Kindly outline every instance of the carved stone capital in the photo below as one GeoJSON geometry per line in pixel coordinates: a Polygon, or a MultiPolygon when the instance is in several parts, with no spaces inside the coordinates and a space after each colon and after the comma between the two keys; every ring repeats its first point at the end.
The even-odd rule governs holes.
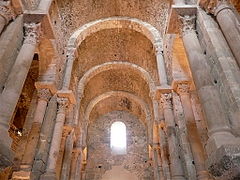
{"type": "Polygon", "coordinates": [[[156,55],[157,54],[163,54],[163,48],[162,43],[158,42],[154,44],[155,48],[156,55]]]}
{"type": "Polygon", "coordinates": [[[49,99],[50,99],[52,95],[49,89],[38,89],[37,94],[38,94],[38,98],[42,100],[49,101],[49,99]]]}
{"type": "Polygon", "coordinates": [[[0,1],[0,16],[2,16],[5,20],[5,24],[6,24],[11,20],[15,18],[15,14],[13,9],[10,3],[10,1],[0,1]]]}
{"type": "Polygon", "coordinates": [[[161,99],[160,99],[162,107],[165,109],[172,109],[172,94],[170,93],[163,93],[165,94],[161,94],[161,99]]]}
{"type": "Polygon", "coordinates": [[[190,88],[189,84],[185,83],[179,83],[177,86],[177,93],[180,94],[189,94],[190,88]]]}
{"type": "Polygon", "coordinates": [[[73,60],[77,57],[77,53],[76,48],[68,48],[66,54],[68,61],[71,60],[73,60]]]}
{"type": "Polygon", "coordinates": [[[65,113],[66,109],[68,105],[68,99],[66,98],[58,98],[60,97],[57,98],[58,108],[57,113],[65,113]]]}
{"type": "Polygon", "coordinates": [[[39,39],[40,33],[40,23],[25,23],[24,26],[25,34],[24,39],[25,37],[24,43],[27,44],[37,44],[39,39]]]}
{"type": "Polygon", "coordinates": [[[181,21],[182,25],[180,27],[180,31],[182,35],[183,36],[189,33],[190,32],[195,31],[195,26],[196,16],[194,15],[188,16],[190,15],[185,15],[183,16],[179,16],[179,20],[181,21]]]}

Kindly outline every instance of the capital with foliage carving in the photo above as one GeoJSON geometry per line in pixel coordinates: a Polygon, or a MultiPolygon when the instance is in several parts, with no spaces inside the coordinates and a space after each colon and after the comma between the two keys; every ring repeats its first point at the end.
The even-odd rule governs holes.
{"type": "Polygon", "coordinates": [[[180,31],[182,35],[183,36],[189,33],[190,32],[195,31],[195,26],[196,16],[194,15],[190,15],[192,16],[187,15],[181,16],[180,14],[179,19],[181,21],[182,25],[180,27],[180,31]]]}
{"type": "Polygon", "coordinates": [[[66,111],[66,109],[68,105],[68,99],[67,98],[59,97],[58,99],[57,97],[58,108],[57,113],[65,113],[66,111]]]}
{"type": "Polygon", "coordinates": [[[190,87],[188,83],[179,83],[177,86],[177,93],[181,95],[182,94],[188,94],[190,90],[190,87]]]}
{"type": "Polygon", "coordinates": [[[49,101],[49,99],[50,99],[52,95],[49,89],[38,89],[37,94],[39,99],[47,101],[49,101]]]}
{"type": "Polygon", "coordinates": [[[161,99],[160,97],[161,104],[164,110],[165,109],[172,109],[172,94],[170,93],[163,93],[165,94],[161,94],[161,99]]]}
{"type": "Polygon", "coordinates": [[[40,23],[25,23],[24,26],[25,34],[24,39],[25,37],[24,43],[27,44],[37,44],[39,39],[40,33],[40,23]]]}
{"type": "Polygon", "coordinates": [[[0,16],[2,16],[5,20],[5,24],[6,24],[11,20],[15,18],[15,14],[10,2],[11,1],[0,1],[0,16]]]}

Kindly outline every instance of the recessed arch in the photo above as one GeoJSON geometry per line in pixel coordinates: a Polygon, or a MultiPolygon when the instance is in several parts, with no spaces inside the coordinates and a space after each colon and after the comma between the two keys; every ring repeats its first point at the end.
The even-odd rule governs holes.
{"type": "Polygon", "coordinates": [[[155,48],[156,49],[162,48],[162,39],[159,32],[155,27],[148,23],[140,20],[136,18],[126,17],[110,17],[108,18],[104,18],[93,21],[86,24],[82,26],[77,30],[73,33],[68,42],[67,48],[69,49],[69,50],[73,48],[77,48],[85,38],[94,33],[100,31],[104,29],[121,28],[128,28],[136,31],[143,34],[144,35],[150,40],[155,48]]]}
{"type": "Polygon", "coordinates": [[[85,85],[86,85],[88,81],[96,75],[102,72],[115,69],[124,68],[129,68],[135,71],[139,72],[140,76],[148,83],[150,91],[150,93],[155,91],[155,86],[154,82],[149,74],[146,70],[139,66],[135,64],[127,62],[119,61],[115,61],[117,62],[109,62],[96,66],[95,66],[86,72],[82,78],[80,80],[78,86],[78,96],[81,97],[82,97],[85,85]]]}
{"type": "Polygon", "coordinates": [[[166,75],[166,71],[162,54],[163,50],[162,43],[162,39],[159,32],[155,27],[148,23],[135,18],[127,17],[110,17],[96,20],[86,24],[82,26],[77,30],[73,33],[68,42],[67,47],[67,55],[65,75],[63,79],[63,84],[62,89],[68,89],[70,84],[71,74],[73,66],[73,62],[77,56],[77,49],[82,42],[89,36],[92,34],[105,29],[124,28],[131,29],[142,34],[148,38],[152,43],[155,49],[156,59],[158,66],[158,71],[160,82],[160,84],[166,84],[167,82],[166,75]]]}
{"type": "Polygon", "coordinates": [[[112,96],[119,96],[126,97],[134,101],[138,104],[139,104],[142,110],[144,111],[145,115],[146,123],[150,122],[151,120],[151,113],[148,105],[142,99],[135,95],[127,92],[121,91],[111,91],[102,94],[92,100],[91,100],[89,104],[84,112],[84,120],[88,122],[89,120],[90,115],[94,107],[99,103],[105,99],[106,99],[112,96]]]}

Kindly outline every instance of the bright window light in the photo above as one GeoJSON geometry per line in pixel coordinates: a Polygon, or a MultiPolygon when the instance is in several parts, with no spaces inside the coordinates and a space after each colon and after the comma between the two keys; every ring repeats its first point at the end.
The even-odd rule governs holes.
{"type": "Polygon", "coordinates": [[[125,154],[126,152],[126,127],[124,123],[117,121],[118,122],[114,122],[111,127],[111,148],[113,153],[118,154],[125,154]]]}

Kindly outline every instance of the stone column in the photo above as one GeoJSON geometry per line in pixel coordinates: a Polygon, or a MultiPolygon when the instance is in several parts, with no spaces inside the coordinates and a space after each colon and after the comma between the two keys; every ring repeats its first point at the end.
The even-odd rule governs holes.
{"type": "Polygon", "coordinates": [[[58,107],[56,119],[54,130],[51,143],[49,155],[47,163],[46,171],[41,177],[42,180],[49,180],[56,179],[56,164],[58,156],[60,149],[61,141],[63,130],[63,126],[65,121],[66,113],[66,108],[68,101],[68,99],[66,98],[58,98],[57,100],[58,104],[58,107]]]}
{"type": "Polygon", "coordinates": [[[227,41],[236,59],[239,66],[240,67],[240,24],[239,20],[233,10],[234,7],[230,5],[228,0],[221,0],[223,1],[218,1],[218,4],[215,10],[214,16],[215,15],[218,22],[227,41]]]}
{"type": "Polygon", "coordinates": [[[72,130],[70,134],[68,136],[66,140],[64,152],[63,163],[62,162],[61,178],[59,179],[64,180],[69,180],[70,172],[70,168],[72,155],[74,139],[74,130],[72,130]]]}
{"type": "Polygon", "coordinates": [[[68,90],[70,85],[72,70],[74,61],[76,57],[76,50],[75,48],[71,48],[73,49],[68,50],[67,54],[67,58],[66,62],[65,71],[63,79],[63,83],[62,88],[64,90],[68,90]]]}
{"type": "MultiPolygon", "coordinates": [[[[239,158],[239,145],[238,145],[240,141],[233,136],[230,129],[228,120],[227,119],[222,106],[218,91],[214,86],[211,79],[211,74],[197,37],[195,30],[195,16],[183,15],[185,16],[180,16],[180,21],[181,19],[183,25],[182,30],[182,36],[184,45],[188,58],[193,77],[199,96],[201,102],[205,113],[208,126],[209,139],[206,148],[207,153],[209,157],[208,162],[209,171],[216,177],[226,175],[226,179],[230,178],[227,175],[230,171],[235,174],[239,173],[232,168],[224,169],[222,161],[229,160],[230,163],[235,158],[239,158]],[[222,166],[222,169],[218,168],[222,166]]],[[[234,167],[240,167],[240,163],[235,162],[234,167]]]]}
{"type": "Polygon", "coordinates": [[[10,1],[0,1],[0,35],[2,31],[5,26],[6,25],[10,22],[9,21],[13,19],[14,17],[15,19],[15,15],[13,9],[10,4],[10,1]]]}
{"type": "Polygon", "coordinates": [[[5,84],[5,88],[4,88],[0,97],[0,134],[3,134],[0,137],[0,142],[1,146],[0,153],[4,155],[6,159],[12,159],[9,153],[12,140],[8,135],[9,123],[13,115],[14,111],[22,90],[24,83],[30,67],[38,40],[39,34],[39,24],[32,23],[30,24],[25,24],[25,39],[16,60],[13,66],[5,84]]]}
{"type": "Polygon", "coordinates": [[[166,180],[170,180],[171,179],[170,174],[169,163],[168,154],[168,150],[165,132],[164,130],[165,126],[163,113],[162,108],[159,108],[159,117],[160,123],[158,128],[159,140],[160,148],[160,152],[162,164],[163,173],[164,177],[166,180]]]}
{"type": "Polygon", "coordinates": [[[177,125],[177,129],[176,127],[178,138],[179,136],[179,143],[181,147],[181,149],[180,154],[183,160],[183,163],[186,169],[185,174],[188,179],[195,180],[197,179],[196,170],[196,169],[193,162],[194,162],[192,153],[190,145],[188,138],[188,134],[186,124],[184,113],[184,110],[183,110],[180,98],[175,92],[172,93],[173,103],[173,107],[174,111],[175,121],[177,125]]]}
{"type": "Polygon", "coordinates": [[[36,149],[38,141],[40,135],[40,131],[43,121],[45,114],[46,108],[49,100],[51,96],[51,92],[47,89],[42,89],[38,90],[38,100],[37,105],[34,116],[33,122],[29,133],[28,138],[27,147],[26,145],[24,156],[23,156],[21,168],[30,170],[33,162],[36,149]]]}
{"type": "Polygon", "coordinates": [[[236,61],[228,44],[218,25],[213,18],[204,11],[199,9],[198,14],[198,24],[199,28],[204,36],[204,41],[208,48],[206,51],[207,57],[209,57],[209,63],[213,77],[217,86],[219,91],[221,91],[220,96],[225,109],[225,112],[229,114],[229,118],[231,127],[237,131],[240,129],[240,101],[237,100],[240,98],[239,88],[240,90],[240,83],[239,79],[240,75],[240,71],[236,61]]]}
{"type": "Polygon", "coordinates": [[[183,168],[180,158],[179,152],[178,147],[179,149],[178,143],[178,139],[177,141],[175,126],[173,110],[172,105],[172,94],[170,93],[163,93],[165,94],[161,94],[161,101],[163,109],[163,112],[165,120],[167,132],[168,143],[170,158],[170,162],[171,178],[174,180],[185,180],[183,168]]]}
{"type": "Polygon", "coordinates": [[[156,47],[156,51],[157,67],[158,73],[160,80],[159,78],[160,85],[167,85],[167,77],[165,65],[163,54],[163,52],[162,45],[160,43],[156,43],[155,45],[156,47]]]}
{"type": "Polygon", "coordinates": [[[162,176],[160,174],[161,170],[160,172],[160,168],[161,164],[159,164],[158,155],[158,151],[159,147],[157,146],[159,146],[158,141],[158,126],[156,120],[153,124],[153,150],[152,148],[153,154],[153,162],[154,174],[155,180],[160,180],[162,176]]]}
{"type": "Polygon", "coordinates": [[[32,178],[31,171],[38,142],[40,136],[40,132],[42,125],[47,105],[51,95],[50,91],[47,89],[39,89],[38,92],[38,100],[36,109],[34,115],[33,121],[28,136],[27,143],[21,163],[20,168],[21,170],[13,173],[13,178],[16,179],[30,179],[32,178]]]}
{"type": "Polygon", "coordinates": [[[82,144],[83,138],[82,134],[83,136],[83,132],[84,131],[80,130],[80,134],[77,141],[76,146],[73,150],[74,154],[72,161],[71,169],[71,173],[70,180],[81,180],[81,176],[82,162],[82,153],[83,155],[82,151],[83,147],[82,144]]]}
{"type": "Polygon", "coordinates": [[[201,143],[201,141],[196,124],[192,108],[192,106],[189,92],[190,88],[189,84],[185,83],[181,83],[177,85],[177,92],[180,96],[181,102],[183,106],[186,123],[188,138],[191,148],[193,156],[195,167],[196,167],[197,177],[198,180],[208,180],[209,178],[208,173],[206,170],[204,163],[205,163],[205,159],[203,147],[201,143]]]}

